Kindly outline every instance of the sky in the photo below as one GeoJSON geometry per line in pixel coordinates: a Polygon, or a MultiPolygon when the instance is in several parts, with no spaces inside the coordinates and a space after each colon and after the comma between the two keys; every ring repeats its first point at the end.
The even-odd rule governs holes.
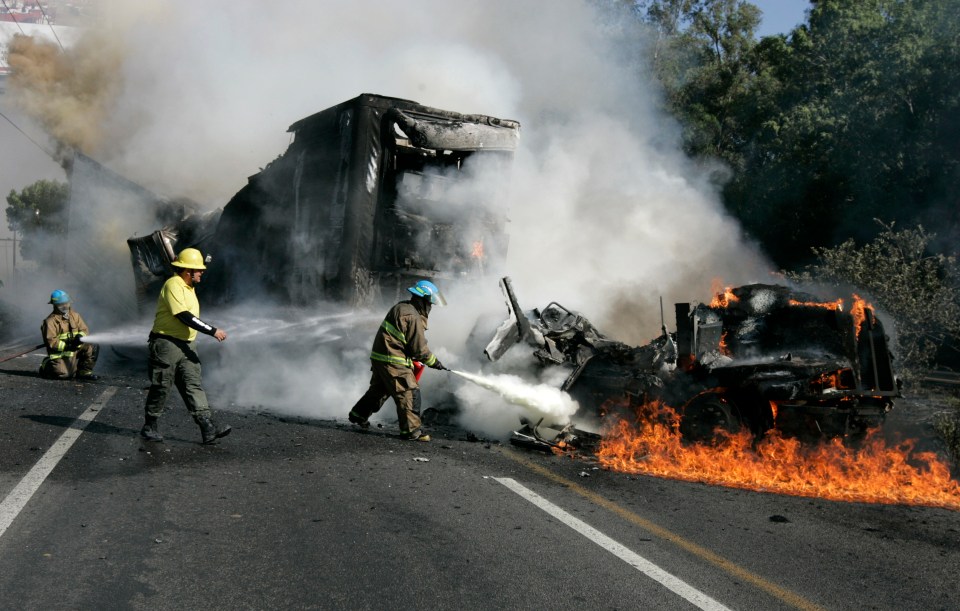
{"type": "Polygon", "coordinates": [[[757,33],[758,38],[782,33],[787,34],[797,25],[806,21],[805,12],[811,7],[809,0],[749,0],[763,12],[762,20],[757,33]]]}

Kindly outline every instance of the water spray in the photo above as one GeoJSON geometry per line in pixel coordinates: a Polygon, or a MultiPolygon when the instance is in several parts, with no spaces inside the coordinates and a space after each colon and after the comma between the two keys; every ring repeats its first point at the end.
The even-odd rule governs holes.
{"type": "Polygon", "coordinates": [[[578,404],[566,393],[555,387],[544,384],[531,385],[517,376],[508,374],[489,376],[481,376],[457,370],[447,370],[452,373],[477,385],[496,393],[508,402],[535,414],[541,419],[546,418],[554,424],[567,424],[579,408],[578,404]]]}
{"type": "MultiPolygon", "coordinates": [[[[355,313],[339,313],[298,317],[294,319],[283,318],[266,314],[250,314],[229,312],[216,320],[228,334],[233,343],[239,340],[269,340],[276,343],[306,341],[321,343],[337,340],[349,329],[357,325],[358,318],[355,313]]],[[[88,334],[82,338],[84,343],[112,345],[116,346],[129,345],[146,345],[149,332],[152,324],[151,320],[88,334]]]]}
{"type": "Polygon", "coordinates": [[[145,329],[143,326],[122,328],[84,335],[81,339],[83,343],[90,344],[99,344],[119,346],[126,345],[146,345],[149,328],[145,329]]]}

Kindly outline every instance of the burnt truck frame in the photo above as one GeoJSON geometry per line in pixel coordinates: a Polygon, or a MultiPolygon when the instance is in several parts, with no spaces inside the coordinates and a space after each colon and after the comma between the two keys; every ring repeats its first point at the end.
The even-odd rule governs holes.
{"type": "MultiPolygon", "coordinates": [[[[519,139],[520,122],[483,115],[458,113],[425,106],[413,101],[373,94],[364,94],[293,123],[288,130],[294,135],[287,150],[258,173],[226,204],[201,248],[215,259],[204,280],[206,298],[213,303],[233,303],[253,295],[285,305],[312,306],[322,299],[360,307],[397,300],[411,283],[423,278],[447,280],[495,271],[505,258],[508,245],[506,211],[502,195],[519,139]]],[[[195,245],[179,238],[178,227],[171,227],[129,241],[139,293],[157,291],[156,283],[168,277],[171,252],[195,245]]]]}
{"type": "Polygon", "coordinates": [[[774,428],[787,435],[808,439],[838,436],[855,436],[882,424],[900,390],[882,323],[869,306],[845,313],[838,305],[780,285],[753,284],[731,289],[713,304],[675,303],[677,331],[669,334],[664,324],[660,337],[639,348],[606,338],[584,317],[557,304],[522,313],[509,277],[500,282],[507,302],[508,316],[484,351],[489,360],[496,361],[512,346],[522,341],[535,348],[534,356],[542,366],[564,366],[571,370],[561,388],[579,402],[582,416],[631,410],[656,400],[678,410],[682,435],[695,442],[712,439],[720,429],[732,433],[746,428],[758,436],[774,428]]]}

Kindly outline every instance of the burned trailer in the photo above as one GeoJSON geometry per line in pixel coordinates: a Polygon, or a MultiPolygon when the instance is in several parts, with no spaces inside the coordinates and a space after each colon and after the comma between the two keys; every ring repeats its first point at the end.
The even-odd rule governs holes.
{"type": "Polygon", "coordinates": [[[661,335],[645,346],[633,347],[604,337],[580,314],[569,313],[555,302],[543,310],[521,311],[509,279],[500,282],[507,298],[508,316],[485,351],[490,360],[498,360],[510,347],[522,341],[536,348],[533,355],[541,365],[566,366],[570,370],[562,387],[580,404],[582,415],[602,415],[659,401],[679,411],[681,433],[690,440],[712,439],[718,428],[732,433],[746,428],[758,436],[773,428],[793,437],[814,438],[855,434],[882,423],[900,392],[883,326],[871,308],[857,300],[849,312],[843,311],[841,299],[830,303],[784,286],[755,284],[727,290],[710,304],[675,303],[677,331],[670,334],[663,325],[661,335]]]}
{"type": "Polygon", "coordinates": [[[448,280],[495,270],[505,258],[508,244],[503,192],[519,137],[519,122],[482,115],[464,114],[428,107],[412,101],[370,94],[364,94],[293,123],[289,129],[294,138],[286,151],[255,176],[225,205],[211,249],[219,264],[210,267],[205,289],[214,301],[235,302],[254,294],[283,304],[309,306],[322,299],[363,306],[393,300],[419,278],[448,280]]]}

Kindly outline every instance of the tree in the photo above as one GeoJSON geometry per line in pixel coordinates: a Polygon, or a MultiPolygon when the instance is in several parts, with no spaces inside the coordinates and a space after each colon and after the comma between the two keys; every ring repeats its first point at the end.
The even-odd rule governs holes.
{"type": "Polygon", "coordinates": [[[937,225],[944,244],[956,243],[958,217],[955,187],[960,176],[960,124],[956,119],[960,106],[960,76],[954,68],[960,60],[960,2],[932,2],[924,0],[818,0],[810,11],[808,22],[780,41],[765,39],[757,46],[754,73],[760,84],[751,91],[763,95],[754,106],[767,108],[765,118],[744,135],[744,166],[724,192],[726,204],[782,267],[802,264],[811,247],[834,247],[853,236],[861,245],[878,234],[870,219],[878,218],[887,223],[937,225]]]}
{"type": "Polygon", "coordinates": [[[738,149],[743,133],[744,110],[749,110],[749,105],[743,103],[751,81],[748,60],[755,44],[754,33],[760,19],[760,10],[745,0],[651,0],[640,3],[644,20],[655,28],[657,36],[653,59],[654,70],[667,93],[668,109],[684,125],[684,147],[693,157],[710,157],[722,159],[735,168],[742,166],[738,149]]]}
{"type": "Polygon", "coordinates": [[[56,249],[50,247],[52,241],[61,240],[65,237],[67,225],[66,208],[69,197],[69,188],[67,184],[49,180],[39,180],[23,189],[19,194],[13,189],[6,198],[8,205],[6,212],[9,229],[21,235],[21,253],[24,258],[50,264],[62,264],[60,257],[56,249]]]}

